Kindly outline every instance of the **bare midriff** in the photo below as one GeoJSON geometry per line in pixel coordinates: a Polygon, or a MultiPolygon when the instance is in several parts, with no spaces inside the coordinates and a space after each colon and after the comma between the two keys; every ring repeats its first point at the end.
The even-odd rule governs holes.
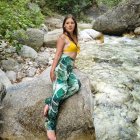
{"type": "Polygon", "coordinates": [[[73,59],[75,60],[76,56],[77,56],[77,52],[63,52],[63,54],[65,54],[69,56],[73,59]]]}

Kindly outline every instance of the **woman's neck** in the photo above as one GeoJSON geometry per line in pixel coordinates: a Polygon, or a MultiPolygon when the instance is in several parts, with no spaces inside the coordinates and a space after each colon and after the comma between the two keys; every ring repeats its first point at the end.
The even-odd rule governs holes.
{"type": "Polygon", "coordinates": [[[72,36],[70,37],[74,37],[74,34],[72,33],[68,33],[72,36]]]}
{"type": "Polygon", "coordinates": [[[65,32],[66,36],[67,35],[69,34],[72,38],[74,36],[73,32],[65,32]]]}

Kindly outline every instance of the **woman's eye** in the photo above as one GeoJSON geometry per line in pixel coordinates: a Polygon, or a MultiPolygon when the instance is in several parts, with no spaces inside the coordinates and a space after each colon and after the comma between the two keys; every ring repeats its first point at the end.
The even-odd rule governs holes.
{"type": "Polygon", "coordinates": [[[74,24],[74,22],[67,22],[69,23],[65,23],[68,24],[74,24]]]}

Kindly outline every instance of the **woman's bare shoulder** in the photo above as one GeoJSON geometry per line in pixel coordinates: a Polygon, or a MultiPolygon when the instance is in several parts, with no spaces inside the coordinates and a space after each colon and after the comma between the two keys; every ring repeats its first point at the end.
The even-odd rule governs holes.
{"type": "Polygon", "coordinates": [[[60,34],[62,35],[59,35],[58,39],[66,40],[64,39],[66,39],[66,35],[64,34],[60,34]]]}
{"type": "Polygon", "coordinates": [[[59,44],[64,45],[66,41],[65,40],[65,36],[66,35],[62,34],[60,36],[59,34],[57,41],[57,46],[58,44],[61,45],[59,44]]]}

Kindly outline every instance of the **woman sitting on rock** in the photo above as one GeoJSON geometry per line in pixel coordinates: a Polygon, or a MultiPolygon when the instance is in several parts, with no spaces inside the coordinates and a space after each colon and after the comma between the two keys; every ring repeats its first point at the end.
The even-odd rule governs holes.
{"type": "Polygon", "coordinates": [[[56,44],[57,49],[56,51],[55,58],[54,58],[50,73],[50,77],[53,84],[53,93],[52,97],[46,99],[45,102],[46,104],[44,108],[44,116],[47,118],[45,122],[45,127],[47,130],[47,135],[49,139],[50,140],[56,140],[56,132],[55,134],[57,118],[58,110],[59,107],[61,102],[73,95],[78,91],[79,91],[81,85],[80,81],[76,78],[76,76],[73,71],[74,66],[74,62],[76,58],[77,54],[80,50],[80,47],[78,43],[78,38],[77,23],[75,19],[72,15],[70,15],[66,17],[65,18],[63,22],[63,34],[60,35],[57,41],[57,46],[56,44]]]}

